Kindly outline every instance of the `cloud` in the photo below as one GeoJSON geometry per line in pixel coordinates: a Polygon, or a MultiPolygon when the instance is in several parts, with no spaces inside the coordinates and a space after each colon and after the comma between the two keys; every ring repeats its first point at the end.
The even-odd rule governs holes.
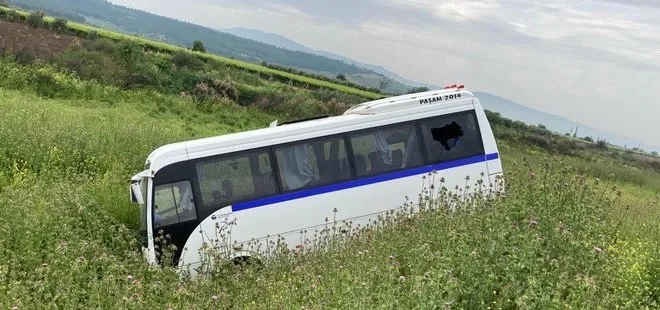
{"type": "Polygon", "coordinates": [[[439,4],[437,14],[445,18],[461,20],[475,20],[483,17],[493,10],[499,8],[499,5],[493,1],[450,1],[450,2],[439,4]]]}
{"type": "Polygon", "coordinates": [[[461,21],[470,20],[475,20],[485,16],[489,12],[491,12],[499,6],[499,4],[492,0],[483,0],[479,1],[473,0],[468,0],[464,1],[458,0],[441,1],[423,0],[390,0],[390,3],[396,6],[413,8],[423,12],[430,12],[430,14],[444,19],[461,21]]]}
{"type": "Polygon", "coordinates": [[[544,111],[564,116],[607,131],[612,131],[660,145],[660,122],[656,122],[660,109],[653,101],[660,96],[660,58],[660,1],[650,0],[398,0],[345,0],[323,1],[295,0],[191,0],[185,3],[173,0],[111,0],[173,17],[182,18],[216,28],[241,26],[279,33],[310,47],[344,55],[363,62],[382,65],[408,78],[438,85],[460,82],[472,88],[492,92],[544,111]]]}
{"type": "Polygon", "coordinates": [[[629,6],[648,7],[655,8],[660,8],[660,2],[656,0],[604,0],[602,1],[609,2],[615,4],[617,4],[629,6]]]}
{"type": "Polygon", "coordinates": [[[510,25],[523,29],[526,29],[527,27],[527,25],[516,22],[509,22],[510,25]]]}

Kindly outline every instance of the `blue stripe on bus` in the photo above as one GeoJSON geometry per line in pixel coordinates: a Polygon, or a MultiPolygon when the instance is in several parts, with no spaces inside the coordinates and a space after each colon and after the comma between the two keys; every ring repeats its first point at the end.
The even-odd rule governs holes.
{"type": "Polygon", "coordinates": [[[234,212],[245,210],[258,207],[307,197],[346,189],[368,185],[396,179],[443,170],[454,168],[467,165],[489,161],[499,158],[499,153],[492,153],[484,156],[482,155],[443,163],[434,165],[425,166],[407,170],[393,172],[380,175],[323,186],[313,188],[255,200],[234,204],[232,208],[234,212]]]}
{"type": "Polygon", "coordinates": [[[486,161],[494,160],[499,158],[499,154],[497,153],[493,153],[491,154],[487,154],[486,157],[486,161]]]}

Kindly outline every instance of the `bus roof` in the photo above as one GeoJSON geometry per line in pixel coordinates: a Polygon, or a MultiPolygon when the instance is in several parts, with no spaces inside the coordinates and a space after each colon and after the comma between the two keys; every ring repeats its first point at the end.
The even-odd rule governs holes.
{"type": "Polygon", "coordinates": [[[343,130],[358,130],[371,124],[378,126],[393,118],[456,108],[472,109],[474,97],[470,91],[452,88],[452,89],[435,90],[386,98],[362,103],[351,108],[341,115],[321,118],[313,118],[309,120],[281,125],[238,132],[164,145],[153,151],[147,158],[147,165],[154,173],[163,167],[177,162],[247,149],[262,147],[268,144],[275,144],[286,143],[292,139],[301,140],[334,133],[343,130]]]}

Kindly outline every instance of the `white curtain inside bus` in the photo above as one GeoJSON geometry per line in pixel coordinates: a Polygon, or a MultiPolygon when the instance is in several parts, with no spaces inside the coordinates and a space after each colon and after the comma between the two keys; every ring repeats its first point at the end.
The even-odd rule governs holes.
{"type": "Polygon", "coordinates": [[[304,144],[302,145],[296,145],[282,149],[283,157],[283,167],[282,167],[286,182],[286,186],[289,190],[303,187],[314,179],[314,171],[310,159],[310,144],[304,144]]]}

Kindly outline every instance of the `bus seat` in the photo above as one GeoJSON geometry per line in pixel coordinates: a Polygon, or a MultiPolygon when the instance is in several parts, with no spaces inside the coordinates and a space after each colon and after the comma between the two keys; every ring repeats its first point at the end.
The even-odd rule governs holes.
{"type": "Polygon", "coordinates": [[[401,149],[397,149],[397,150],[392,151],[392,166],[397,168],[401,167],[403,160],[403,152],[401,149]]]}
{"type": "Polygon", "coordinates": [[[365,157],[362,155],[356,154],[355,157],[355,161],[356,169],[358,174],[361,175],[365,174],[367,170],[367,163],[365,157]]]}
{"type": "Polygon", "coordinates": [[[383,170],[383,163],[377,151],[375,151],[368,154],[368,157],[371,164],[371,173],[376,173],[383,170]]]}

